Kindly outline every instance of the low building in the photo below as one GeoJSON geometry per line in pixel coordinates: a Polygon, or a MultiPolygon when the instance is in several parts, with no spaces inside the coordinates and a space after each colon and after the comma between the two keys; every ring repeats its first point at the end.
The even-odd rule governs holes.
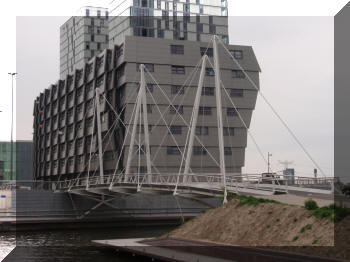
{"type": "MultiPolygon", "coordinates": [[[[33,142],[24,140],[18,140],[13,143],[13,179],[18,180],[33,180],[33,142]]],[[[0,175],[2,173],[2,180],[11,180],[11,142],[7,141],[0,141],[0,161],[2,161],[3,166],[2,171],[0,169],[0,175]]]]}

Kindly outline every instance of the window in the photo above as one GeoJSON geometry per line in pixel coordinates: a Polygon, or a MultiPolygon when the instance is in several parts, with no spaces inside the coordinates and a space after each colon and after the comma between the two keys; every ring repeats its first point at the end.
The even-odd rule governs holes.
{"type": "MultiPolygon", "coordinates": [[[[149,93],[153,93],[153,84],[146,84],[146,92],[149,93]]],[[[140,85],[138,83],[137,88],[137,92],[139,92],[140,85]]]]}
{"type": "MultiPolygon", "coordinates": [[[[152,113],[152,105],[151,104],[147,104],[147,113],[152,113]]],[[[141,112],[143,112],[143,106],[141,106],[141,112]]]]}
{"type": "Polygon", "coordinates": [[[162,30],[158,29],[158,34],[157,32],[158,38],[164,38],[164,30],[162,30]]]}
{"type": "MultiPolygon", "coordinates": [[[[137,132],[141,134],[144,134],[144,126],[142,123],[140,128],[140,125],[137,125],[137,132]]],[[[152,130],[152,125],[148,125],[148,131],[151,132],[152,130]]]]}
{"type": "Polygon", "coordinates": [[[93,117],[92,117],[86,120],[86,127],[91,127],[93,124],[93,117]]]}
{"type": "Polygon", "coordinates": [[[203,87],[202,91],[202,95],[207,96],[214,96],[214,91],[215,91],[214,87],[203,87]]]}
{"type": "Polygon", "coordinates": [[[243,59],[243,51],[241,50],[230,50],[231,55],[236,59],[243,59]]]}
{"type": "Polygon", "coordinates": [[[235,78],[241,78],[241,79],[245,78],[245,75],[243,71],[241,70],[232,70],[232,77],[235,78]]]}
{"type": "Polygon", "coordinates": [[[209,28],[209,33],[212,34],[216,34],[216,26],[214,25],[210,25],[209,28]]]}
{"type": "Polygon", "coordinates": [[[140,148],[137,144],[135,147],[135,150],[138,152],[136,153],[142,155],[146,154],[146,147],[143,145],[142,144],[140,148]]]}
{"type": "Polygon", "coordinates": [[[235,132],[234,128],[232,127],[223,127],[223,135],[226,136],[234,136],[235,132]]]}
{"type": "Polygon", "coordinates": [[[174,146],[168,146],[167,149],[167,154],[170,155],[180,155],[181,153],[178,147],[174,146]]]}
{"type": "Polygon", "coordinates": [[[67,116],[70,117],[73,115],[73,108],[70,108],[67,112],[67,116]]]}
{"type": "Polygon", "coordinates": [[[184,46],[182,45],[171,45],[171,54],[179,54],[183,55],[184,53],[184,46]]]}
{"type": "Polygon", "coordinates": [[[211,115],[212,113],[211,107],[206,107],[200,106],[199,109],[199,115],[211,115]]]}
{"type": "MultiPolygon", "coordinates": [[[[154,64],[145,63],[144,65],[147,71],[148,70],[150,72],[154,72],[154,64]]],[[[140,72],[140,67],[141,63],[137,63],[136,66],[137,73],[138,72],[140,72]]]]}
{"type": "Polygon", "coordinates": [[[215,76],[215,72],[214,72],[213,68],[206,68],[206,76],[215,76]]]}
{"type": "Polygon", "coordinates": [[[190,12],[190,5],[188,4],[184,4],[183,7],[183,11],[186,12],[190,12]]]}
{"type": "Polygon", "coordinates": [[[243,89],[230,89],[230,96],[233,97],[242,97],[244,96],[244,92],[243,89]]]}
{"type": "Polygon", "coordinates": [[[91,41],[94,42],[95,41],[94,36],[92,33],[91,37],[91,41]]]}
{"type": "Polygon", "coordinates": [[[86,11],[86,16],[89,16],[90,14],[90,10],[88,9],[84,10],[86,11]]]}
{"type": "Polygon", "coordinates": [[[200,0],[196,0],[196,4],[199,5],[200,4],[200,0]]]}
{"type": "Polygon", "coordinates": [[[182,126],[179,126],[174,125],[170,126],[170,132],[175,135],[181,135],[182,133],[182,126]]]}
{"type": "Polygon", "coordinates": [[[200,127],[196,127],[196,135],[200,136],[209,135],[209,127],[205,126],[198,126],[200,127]]]}
{"type": "Polygon", "coordinates": [[[182,106],[178,105],[173,105],[175,106],[170,106],[169,110],[170,114],[175,115],[173,114],[177,114],[177,113],[182,115],[183,113],[183,106],[181,105],[182,106]]]}
{"type": "Polygon", "coordinates": [[[97,17],[100,17],[101,15],[101,11],[99,10],[97,10],[97,17]]]}
{"type": "Polygon", "coordinates": [[[78,140],[77,138],[76,144],[76,148],[78,148],[82,147],[83,143],[83,138],[79,138],[78,140]]]}
{"type": "Polygon", "coordinates": [[[76,164],[81,164],[83,159],[83,155],[78,155],[80,156],[77,156],[76,160],[76,164]]]}
{"type": "Polygon", "coordinates": [[[234,108],[227,108],[227,116],[237,116],[238,115],[236,109],[234,108]]]}
{"type": "Polygon", "coordinates": [[[78,98],[79,97],[83,94],[83,87],[79,87],[81,88],[78,88],[76,92],[78,98]]]}
{"type": "Polygon", "coordinates": [[[139,169],[139,173],[141,174],[145,174],[149,171],[148,170],[146,166],[140,166],[139,169]]]}
{"type": "Polygon", "coordinates": [[[185,74],[185,67],[183,66],[174,66],[174,64],[171,68],[172,75],[173,74],[185,74]]]}
{"type": "Polygon", "coordinates": [[[196,155],[207,155],[207,152],[205,148],[201,146],[194,146],[193,149],[193,154],[196,155]]]}
{"type": "Polygon", "coordinates": [[[202,33],[203,31],[203,24],[199,23],[197,25],[197,33],[202,33]]]}
{"type": "Polygon", "coordinates": [[[153,84],[147,84],[146,87],[146,92],[154,93],[153,92],[153,84]]]}
{"type": "Polygon", "coordinates": [[[171,88],[171,94],[183,94],[185,93],[184,86],[176,85],[172,85],[171,88]]]}
{"type": "Polygon", "coordinates": [[[157,0],[157,9],[161,9],[161,0],[157,0]]]}
{"type": "Polygon", "coordinates": [[[204,56],[205,54],[210,57],[213,57],[213,48],[211,48],[201,47],[200,50],[201,56],[204,56]]]}
{"type": "Polygon", "coordinates": [[[108,151],[104,153],[103,158],[105,160],[113,160],[115,157],[114,151],[108,151]]]}
{"type": "Polygon", "coordinates": [[[202,5],[200,5],[199,8],[200,10],[200,14],[203,14],[204,13],[204,9],[202,5]]]}
{"type": "Polygon", "coordinates": [[[224,155],[232,155],[232,148],[230,147],[224,147],[224,155]]]}
{"type": "Polygon", "coordinates": [[[79,121],[76,125],[76,130],[78,130],[82,129],[82,121],[79,121]]]}

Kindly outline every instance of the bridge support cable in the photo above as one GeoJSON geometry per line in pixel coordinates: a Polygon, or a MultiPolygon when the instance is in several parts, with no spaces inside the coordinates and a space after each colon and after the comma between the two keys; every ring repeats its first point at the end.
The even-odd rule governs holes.
{"type": "MultiPolygon", "coordinates": [[[[147,153],[146,151],[147,157],[147,169],[149,173],[151,173],[149,145],[148,126],[147,115],[147,109],[145,84],[144,73],[145,67],[142,63],[140,66],[141,75],[141,79],[138,97],[137,96],[136,112],[134,118],[133,126],[132,130],[130,143],[129,148],[125,173],[124,181],[127,182],[127,177],[129,173],[130,175],[130,168],[132,157],[132,152],[134,147],[136,130],[137,126],[138,118],[139,116],[141,121],[141,106],[143,106],[144,118],[144,130],[146,135],[146,130],[147,128],[147,133],[146,140],[148,139],[146,143],[149,147],[145,150],[149,152],[147,153]],[[147,125],[146,127],[146,123],[147,121],[147,125]]],[[[141,146],[139,143],[139,151],[141,150],[141,146]]]]}
{"type": "MultiPolygon", "coordinates": [[[[117,114],[117,118],[107,132],[102,139],[103,142],[107,136],[108,136],[109,132],[113,129],[112,133],[113,132],[117,126],[117,124],[120,118],[119,115],[115,112],[117,114]]],[[[89,160],[87,164],[85,164],[84,169],[84,171],[87,166],[89,171],[90,169],[90,162],[89,160]]],[[[101,94],[107,103],[111,106],[111,105],[108,101],[104,94],[101,94]]],[[[76,179],[77,180],[78,180],[83,171],[79,173],[76,179]]],[[[97,151],[95,150],[91,157],[93,157],[95,156],[97,151]]],[[[110,143],[111,138],[110,136],[108,144],[110,143]]],[[[88,181],[90,180],[87,180],[87,188],[88,186],[88,181]]],[[[126,106],[125,106],[122,109],[123,111],[126,106]]],[[[92,174],[94,175],[96,171],[95,169],[95,172],[92,174]]],[[[105,148],[104,152],[106,150],[105,148]]],[[[111,108],[114,110],[112,107],[111,108]]],[[[95,98],[94,99],[95,101],[95,98]]]]}
{"type": "MultiPolygon", "coordinates": [[[[200,60],[192,71],[188,78],[185,80],[184,85],[181,86],[181,89],[186,87],[186,84],[189,79],[190,79],[190,81],[188,85],[188,87],[190,87],[195,76],[198,70],[201,60],[200,60]]],[[[162,114],[163,117],[167,111],[168,113],[168,109],[172,107],[173,103],[176,99],[180,93],[179,91],[171,101],[162,114]]],[[[165,133],[158,148],[153,157],[153,161],[157,156],[161,147],[163,144],[167,136],[167,133],[165,133]]],[[[171,126],[175,119],[177,115],[175,114],[172,118],[169,124],[171,126]]],[[[160,117],[154,126],[156,128],[161,120],[161,118],[160,117]]],[[[186,96],[183,96],[180,104],[183,104],[185,97],[186,96]]],[[[160,88],[160,86],[155,81],[156,86],[160,88]]],[[[179,169],[179,171],[181,170],[182,166],[182,164],[179,169]]],[[[187,143],[187,137],[186,139],[186,145],[187,143]]]]}
{"type": "MultiPolygon", "coordinates": [[[[146,88],[146,83],[145,78],[144,65],[140,65],[142,66],[141,75],[141,82],[140,89],[142,93],[141,100],[142,98],[143,110],[144,130],[145,141],[146,149],[147,172],[148,176],[148,182],[150,183],[152,180],[151,176],[152,172],[151,164],[150,149],[149,128],[149,126],[147,114],[147,109],[146,88]]],[[[139,139],[139,143],[141,146],[141,139],[139,139]]],[[[141,128],[141,123],[140,125],[140,130],[141,128]]],[[[140,119],[141,121],[141,117],[140,115],[140,119]]]]}
{"type": "Polygon", "coordinates": [[[215,89],[217,113],[217,123],[218,133],[220,157],[220,168],[221,174],[223,178],[224,196],[223,204],[227,203],[227,198],[226,175],[225,158],[224,149],[223,131],[222,108],[221,94],[220,71],[219,57],[218,48],[218,43],[217,45],[218,37],[214,35],[213,43],[214,59],[215,81],[215,89]]]}
{"type": "MultiPolygon", "coordinates": [[[[146,67],[146,72],[148,73],[159,88],[161,92],[162,92],[164,96],[174,109],[177,111],[177,110],[172,103],[168,97],[162,89],[160,88],[158,83],[153,76],[149,71],[148,72],[146,67]]],[[[178,114],[178,115],[186,126],[187,128],[191,128],[190,127],[189,123],[185,120],[181,114],[178,114]]],[[[220,165],[209,151],[208,150],[208,154],[215,163],[217,166],[221,166],[220,165]]],[[[196,134],[195,137],[198,142],[202,147],[206,149],[206,148],[202,142],[198,137],[196,134]]]]}
{"type": "Polygon", "coordinates": [[[195,99],[194,108],[197,108],[197,110],[194,109],[192,112],[190,124],[191,125],[187,133],[186,138],[184,153],[181,159],[181,162],[177,177],[177,178],[173,194],[174,196],[177,194],[177,190],[181,172],[184,160],[186,155],[185,169],[184,172],[183,181],[181,182],[186,183],[187,181],[187,175],[189,174],[191,157],[192,155],[193,143],[196,126],[198,115],[199,102],[204,80],[205,69],[207,57],[205,54],[202,58],[202,64],[199,81],[198,85],[197,94],[195,99]]]}
{"type": "Polygon", "coordinates": [[[208,58],[207,55],[204,55],[202,60],[202,66],[200,74],[198,86],[192,113],[192,117],[190,123],[190,127],[189,132],[190,132],[188,144],[187,148],[187,152],[184,152],[183,160],[185,156],[186,153],[186,157],[183,181],[185,184],[187,181],[192,154],[195,134],[197,123],[199,111],[199,106],[202,92],[205,74],[206,67],[206,63],[208,58]]]}
{"type": "Polygon", "coordinates": [[[100,95],[99,88],[96,88],[95,92],[96,94],[96,99],[95,97],[96,104],[95,102],[96,107],[97,119],[97,136],[98,140],[99,162],[99,166],[100,178],[102,184],[103,182],[104,171],[103,164],[103,155],[102,146],[101,127],[101,116],[100,99],[100,95]]]}
{"type": "Polygon", "coordinates": [[[323,170],[317,163],[311,155],[306,148],[297,137],[291,129],[286,122],[280,115],[277,111],[263,94],[251,78],[230,52],[222,41],[220,41],[221,44],[224,48],[227,53],[228,53],[235,63],[244,74],[252,85],[270,108],[275,115],[293,138],[298,145],[300,146],[303,151],[311,161],[321,172],[324,177],[326,177],[326,175],[323,170]]]}
{"type": "MultiPolygon", "coordinates": [[[[197,72],[202,61],[202,59],[200,59],[197,63],[195,67],[191,72],[184,82],[184,83],[181,87],[181,89],[185,88],[187,84],[188,80],[189,82],[188,87],[191,87],[191,85],[197,72]]],[[[181,92],[179,91],[173,98],[170,102],[170,100],[163,91],[163,93],[163,94],[170,103],[164,111],[163,116],[173,104],[173,103],[181,92]]],[[[157,157],[158,154],[160,149],[164,142],[167,136],[166,132],[162,139],[159,147],[154,155],[153,160],[157,157]]],[[[164,90],[162,90],[157,82],[150,73],[151,72],[148,72],[154,82],[158,88],[162,91],[164,90]]],[[[169,125],[172,125],[173,121],[175,120],[176,114],[172,117],[172,118],[169,125]]],[[[210,45],[210,42],[208,42],[205,52],[206,55],[210,45]]],[[[157,127],[161,119],[160,117],[154,126],[157,127]]],[[[183,97],[180,104],[183,104],[185,97],[184,95],[183,97]]],[[[186,150],[187,141],[188,137],[186,137],[185,150],[186,150]]],[[[179,173],[180,172],[182,168],[182,164],[179,169],[179,173]]]]}
{"type": "Polygon", "coordinates": [[[93,141],[93,137],[95,125],[95,117],[96,113],[95,108],[95,104],[97,103],[96,98],[95,96],[95,99],[93,101],[93,110],[94,108],[93,115],[93,122],[91,135],[90,148],[89,158],[88,165],[88,169],[86,181],[86,189],[88,189],[89,183],[90,168],[91,164],[92,145],[93,141]]]}

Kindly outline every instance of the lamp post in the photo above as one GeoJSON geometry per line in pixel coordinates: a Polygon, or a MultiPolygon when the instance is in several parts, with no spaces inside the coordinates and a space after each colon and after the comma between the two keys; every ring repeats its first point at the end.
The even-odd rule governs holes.
{"type": "Polygon", "coordinates": [[[269,151],[268,153],[268,175],[270,172],[270,158],[272,155],[269,151]]]}
{"type": "Polygon", "coordinates": [[[13,80],[15,75],[17,75],[17,73],[9,73],[7,74],[11,75],[12,81],[12,86],[11,90],[12,94],[11,99],[11,154],[10,161],[11,159],[10,168],[11,171],[10,176],[10,180],[13,180],[14,179],[13,174],[13,80]]]}

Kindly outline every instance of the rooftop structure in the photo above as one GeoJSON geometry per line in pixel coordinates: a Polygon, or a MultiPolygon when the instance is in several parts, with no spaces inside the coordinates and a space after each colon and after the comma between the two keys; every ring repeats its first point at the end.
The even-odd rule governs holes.
{"type": "Polygon", "coordinates": [[[228,44],[227,0],[154,0],[115,0],[111,2],[109,9],[111,14],[109,30],[109,43],[111,48],[115,44],[120,45],[123,41],[124,36],[139,36],[179,40],[185,40],[205,42],[210,42],[212,34],[218,35],[224,42],[228,44]]]}

